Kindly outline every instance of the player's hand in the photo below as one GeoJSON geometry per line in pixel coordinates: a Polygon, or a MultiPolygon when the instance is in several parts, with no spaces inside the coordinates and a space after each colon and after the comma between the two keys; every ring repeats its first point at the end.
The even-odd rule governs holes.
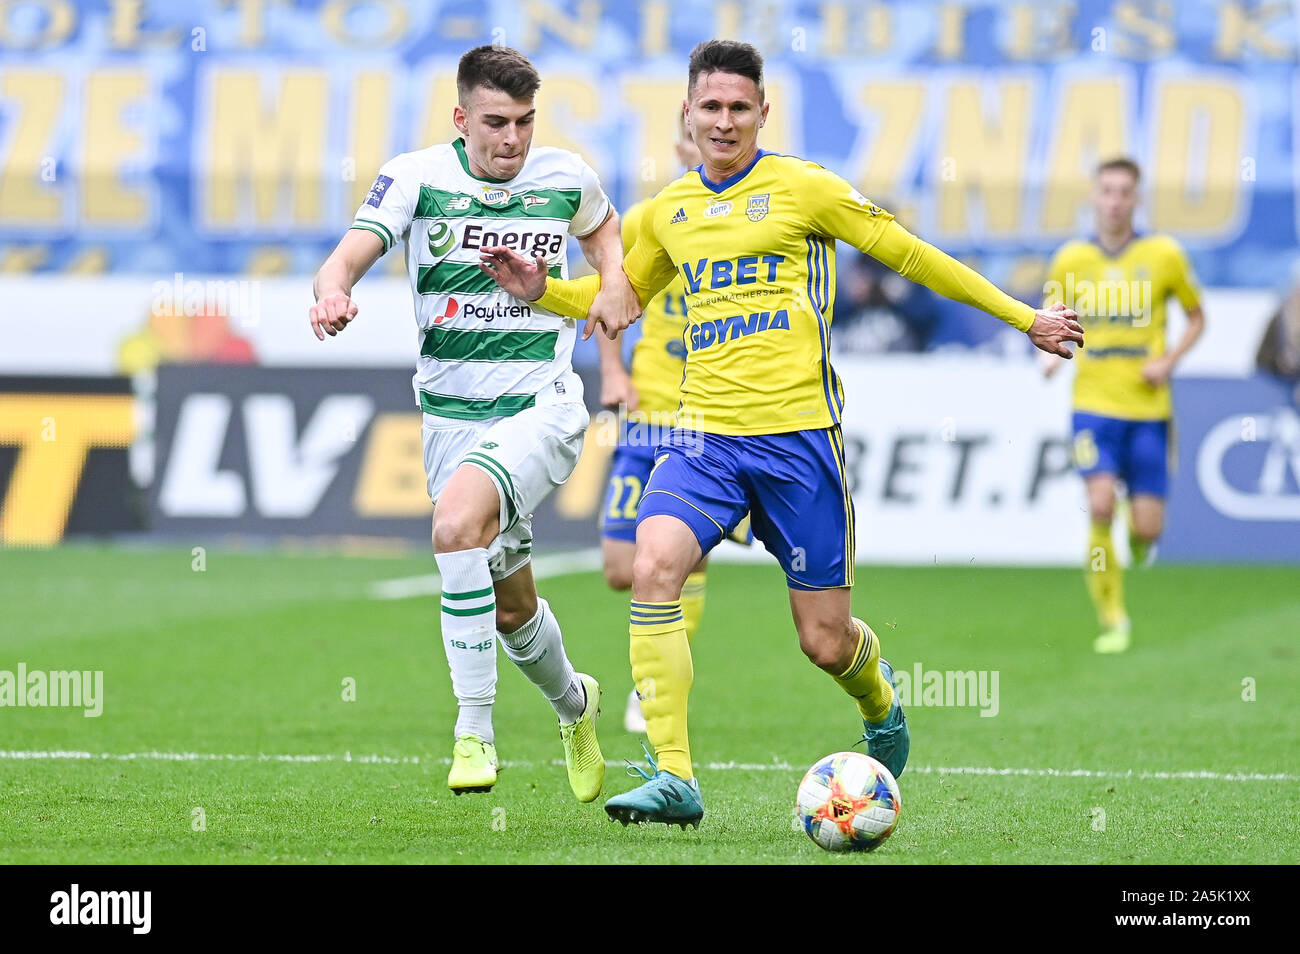
{"type": "Polygon", "coordinates": [[[545,257],[536,254],[532,263],[513,250],[502,246],[485,246],[480,249],[480,270],[494,279],[501,288],[520,300],[534,302],[545,293],[548,271],[545,257]]]}
{"type": "Polygon", "coordinates": [[[1047,309],[1041,309],[1035,312],[1035,319],[1027,333],[1030,339],[1036,347],[1050,354],[1058,355],[1066,359],[1072,359],[1073,353],[1065,342],[1075,342],[1082,348],[1084,341],[1083,328],[1077,319],[1077,313],[1059,302],[1047,309]]]}
{"type": "Polygon", "coordinates": [[[642,313],[641,305],[625,276],[621,276],[621,280],[607,284],[603,283],[590,308],[582,337],[583,341],[591,337],[597,323],[603,326],[605,335],[612,340],[616,338],[618,334],[636,321],[642,313]]]}
{"type": "Polygon", "coordinates": [[[336,292],[322,298],[308,310],[312,329],[318,339],[324,342],[326,335],[337,336],[358,314],[358,306],[347,294],[336,292]]]}
{"type": "Polygon", "coordinates": [[[635,411],[639,404],[639,395],[630,375],[621,368],[615,371],[602,374],[601,380],[600,401],[602,407],[609,408],[625,407],[628,412],[635,411]]]}
{"type": "Polygon", "coordinates": [[[1168,383],[1174,366],[1167,356],[1162,356],[1146,361],[1141,370],[1142,377],[1147,384],[1153,387],[1158,387],[1168,383]]]}

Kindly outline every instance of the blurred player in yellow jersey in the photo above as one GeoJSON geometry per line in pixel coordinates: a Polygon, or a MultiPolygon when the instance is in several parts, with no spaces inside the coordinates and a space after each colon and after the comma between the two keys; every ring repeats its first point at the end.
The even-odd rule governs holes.
{"type": "MultiPolygon", "coordinates": [[[[673,281],[644,307],[641,336],[635,345],[630,376],[622,361],[622,340],[598,336],[601,366],[601,405],[627,413],[620,423],[619,445],[613,459],[601,521],[603,566],[606,580],[613,589],[623,591],[631,588],[638,504],[653,466],[655,446],[670,430],[680,399],[680,388],[686,357],[683,334],[687,318],[684,289],[680,280],[673,281]]],[[[683,588],[681,603],[687,637],[692,640],[703,613],[707,557],[694,568],[683,588]]],[[[684,115],[679,111],[675,149],[681,167],[688,170],[703,160],[686,129],[684,115]]],[[[622,218],[622,236],[625,249],[634,245],[641,217],[650,202],[644,200],[627,209],[622,218]]],[[[623,724],[628,732],[645,732],[646,724],[635,688],[629,693],[623,724]]]]}
{"type": "MultiPolygon", "coordinates": [[[[705,810],[690,754],[686,715],[694,670],[680,604],[685,582],[703,557],[750,514],[754,535],[783,566],[799,646],[853,701],[869,754],[900,775],[910,752],[910,733],[879,638],[851,609],[855,528],[840,425],[846,394],[829,360],[836,239],[842,239],[908,277],[950,297],[982,308],[1027,333],[1038,347],[1070,357],[1065,341],[1083,342],[1082,330],[1066,307],[1040,312],[1007,296],[980,275],[909,233],[843,179],[813,162],[760,149],[757,137],[771,106],[764,98],[761,56],[750,44],[709,40],[691,54],[686,103],[688,127],[704,161],[651,199],[623,265],[642,307],[673,280],[681,280],[687,301],[686,360],[675,427],[656,449],[653,469],[638,508],[629,633],[630,659],[655,755],[644,784],[605,803],[606,812],[617,821],[699,825],[705,810]]],[[[571,317],[600,318],[608,306],[597,301],[598,275],[571,281],[548,278],[544,259],[527,260],[512,248],[481,248],[482,268],[509,292],[571,317]]],[[[730,647],[736,678],[744,679],[747,645],[730,647]]]]}
{"type": "MultiPolygon", "coordinates": [[[[1087,332],[1088,348],[1080,352],[1074,385],[1073,418],[1075,461],[1086,483],[1091,521],[1085,576],[1103,633],[1093,643],[1097,653],[1119,653],[1130,647],[1131,627],[1124,602],[1122,568],[1115,554],[1111,532],[1118,483],[1123,482],[1129,502],[1129,536],[1134,565],[1145,565],[1162,530],[1171,443],[1172,402],[1169,381],[1175,365],[1203,333],[1205,321],[1195,277],[1179,244],[1168,235],[1136,233],[1133,220],[1139,196],[1140,169],[1134,161],[1121,157],[1101,163],[1096,173],[1092,197],[1098,231],[1091,239],[1071,241],[1058,250],[1050,265],[1043,306],[1063,303],[1076,311],[1087,332]],[[1166,345],[1166,302],[1176,297],[1189,318],[1186,331],[1172,351],[1166,345]]],[[[1059,365],[1059,359],[1050,356],[1044,367],[1049,376],[1059,365]]]]}

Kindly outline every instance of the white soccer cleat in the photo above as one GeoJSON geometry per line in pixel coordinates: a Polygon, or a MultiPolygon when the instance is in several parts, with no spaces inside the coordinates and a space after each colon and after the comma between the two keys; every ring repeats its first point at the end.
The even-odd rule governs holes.
{"type": "Polygon", "coordinates": [[[644,734],[647,728],[645,719],[642,712],[640,699],[635,689],[629,695],[624,717],[624,727],[627,732],[632,733],[644,734]]]}

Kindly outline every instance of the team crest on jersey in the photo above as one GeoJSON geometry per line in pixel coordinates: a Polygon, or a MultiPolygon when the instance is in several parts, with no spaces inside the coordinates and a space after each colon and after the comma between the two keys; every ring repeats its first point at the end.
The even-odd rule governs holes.
{"type": "Polygon", "coordinates": [[[464,211],[469,209],[473,200],[471,196],[467,195],[461,195],[448,201],[446,207],[448,211],[464,211]]]}
{"type": "Polygon", "coordinates": [[[454,231],[448,223],[440,221],[433,225],[428,234],[428,247],[430,252],[434,257],[439,259],[446,255],[456,243],[456,237],[454,231]]]}
{"type": "Polygon", "coordinates": [[[481,201],[489,205],[502,205],[508,202],[511,197],[509,190],[497,187],[488,187],[484,186],[481,201]]]}
{"type": "Polygon", "coordinates": [[[523,204],[525,208],[546,204],[550,201],[549,197],[530,194],[523,196],[523,204]]]}
{"type": "Polygon", "coordinates": [[[748,197],[746,209],[746,215],[750,221],[757,222],[763,219],[768,214],[769,210],[770,193],[752,195],[748,197]]]}
{"type": "Polygon", "coordinates": [[[687,221],[687,217],[683,207],[680,207],[669,221],[669,224],[676,224],[687,221]]]}
{"type": "Polygon", "coordinates": [[[392,177],[384,175],[378,175],[367,196],[365,204],[379,209],[386,192],[393,182],[392,177]]]}
{"type": "Polygon", "coordinates": [[[729,201],[720,202],[715,200],[710,200],[705,210],[704,214],[706,218],[711,218],[727,216],[730,214],[733,208],[733,203],[729,201]]]}

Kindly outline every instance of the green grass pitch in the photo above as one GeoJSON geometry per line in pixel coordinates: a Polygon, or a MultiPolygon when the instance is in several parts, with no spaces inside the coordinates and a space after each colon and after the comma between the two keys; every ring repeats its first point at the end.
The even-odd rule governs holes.
{"type": "MultiPolygon", "coordinates": [[[[823,754],[851,747],[861,731],[851,702],[798,651],[780,571],[773,565],[717,565],[710,570],[707,609],[696,644],[691,736],[707,813],[700,830],[616,826],[596,803],[578,806],[567,789],[554,717],[536,691],[502,657],[496,714],[497,744],[506,766],[492,793],[454,798],[445,787],[454,704],[439,638],[436,597],[373,600],[371,582],[431,572],[432,557],[374,557],[209,550],[203,572],[193,570],[191,551],[76,545],[49,551],[0,551],[0,670],[103,670],[105,708],[98,719],[73,709],[0,708],[0,862],[123,863],[405,862],[822,863],[1271,863],[1300,861],[1300,745],[1300,572],[1295,569],[1158,566],[1126,577],[1136,645],[1123,657],[1097,657],[1089,648],[1095,629],[1078,570],[860,567],[853,607],[877,629],[896,668],[998,671],[998,713],[990,719],[973,708],[911,706],[912,759],[901,780],[904,814],[891,840],[870,856],[832,857],[792,827],[791,807],[801,773],[823,754]],[[53,751],[91,753],[91,758],[33,758],[53,751]],[[344,679],[355,680],[355,701],[344,701],[344,679]]],[[[620,760],[640,758],[640,742],[620,726],[627,689],[626,600],[588,572],[542,581],[576,664],[600,678],[605,689],[606,796],[631,787],[620,760]]]]}

